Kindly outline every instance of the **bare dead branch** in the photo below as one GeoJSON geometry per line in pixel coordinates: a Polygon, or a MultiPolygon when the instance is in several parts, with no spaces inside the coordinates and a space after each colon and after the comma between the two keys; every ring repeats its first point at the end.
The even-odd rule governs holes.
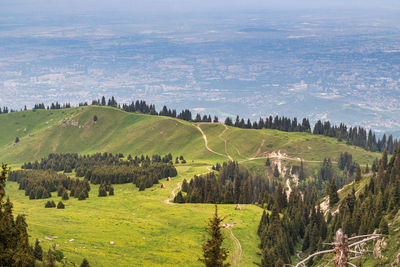
{"type": "Polygon", "coordinates": [[[349,258],[349,261],[357,259],[362,258],[363,255],[358,255],[360,256],[357,256],[349,258]]]}
{"type": "Polygon", "coordinates": [[[332,259],[329,261],[328,262],[324,267],[326,267],[333,261],[335,260],[333,259],[332,259]]]}
{"type": "Polygon", "coordinates": [[[349,262],[346,264],[353,266],[354,267],[358,267],[354,264],[349,262]]]}
{"type": "Polygon", "coordinates": [[[364,238],[366,239],[361,240],[349,245],[349,248],[353,247],[359,244],[363,243],[376,239],[380,237],[379,235],[376,235],[368,238],[364,238]]]}
{"type": "Polygon", "coordinates": [[[328,253],[332,253],[336,251],[333,249],[331,249],[329,250],[320,251],[310,255],[306,258],[298,263],[297,263],[295,267],[305,266],[305,262],[306,262],[310,259],[318,255],[326,254],[328,253]]]}
{"type": "Polygon", "coordinates": [[[348,239],[349,241],[361,238],[365,238],[373,236],[380,236],[380,234],[369,234],[365,235],[361,235],[352,237],[348,239]]]}

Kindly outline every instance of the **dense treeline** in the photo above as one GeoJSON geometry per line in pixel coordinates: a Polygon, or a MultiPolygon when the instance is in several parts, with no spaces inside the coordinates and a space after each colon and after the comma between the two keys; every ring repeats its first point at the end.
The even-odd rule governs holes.
{"type": "Polygon", "coordinates": [[[246,123],[244,119],[237,116],[235,122],[233,123],[231,118],[225,118],[225,125],[232,126],[241,128],[256,129],[275,129],[288,132],[311,132],[310,123],[308,119],[304,118],[301,123],[298,123],[296,118],[291,119],[283,116],[284,117],[275,116],[274,118],[270,116],[264,119],[260,118],[258,122],[256,121],[252,123],[248,118],[246,123]]]}
{"type": "Polygon", "coordinates": [[[174,177],[178,174],[175,168],[171,163],[152,163],[146,167],[138,166],[112,165],[95,165],[87,168],[84,177],[94,184],[108,183],[115,184],[132,183],[136,185],[141,190],[152,187],[154,184],[158,184],[160,179],[168,177],[174,177]]]}
{"type": "MultiPolygon", "coordinates": [[[[294,247],[298,241],[302,239],[302,252],[307,255],[316,251],[326,249],[323,244],[332,242],[336,231],[341,227],[349,236],[373,233],[377,228],[384,235],[389,234],[389,228],[386,216],[392,216],[397,213],[400,207],[400,148],[398,145],[389,161],[386,149],[377,164],[376,171],[373,167],[371,179],[357,196],[354,190],[339,202],[338,212],[333,215],[329,212],[326,219],[319,207],[319,199],[316,187],[306,188],[303,197],[296,188],[292,191],[287,202],[278,188],[268,206],[273,206],[271,215],[264,211],[258,231],[261,241],[260,247],[263,251],[262,266],[282,266],[286,263],[290,263],[290,257],[294,252],[294,247]]],[[[331,206],[336,205],[339,200],[335,179],[326,184],[326,190],[330,198],[331,206]]],[[[324,169],[320,175],[329,177],[330,173],[325,167],[330,164],[326,160],[324,169]]],[[[342,163],[350,162],[349,155],[343,155],[342,163]]],[[[355,173],[361,171],[357,165],[355,173]]]]}
{"type": "Polygon", "coordinates": [[[331,223],[331,232],[335,231],[339,228],[342,227],[346,233],[353,234],[365,234],[373,232],[375,228],[387,227],[384,216],[397,213],[400,207],[400,147],[397,146],[392,157],[388,161],[388,156],[385,149],[382,158],[378,161],[378,171],[373,170],[373,174],[369,182],[357,197],[354,190],[349,194],[345,198],[340,204],[339,213],[330,219],[331,223]]]}
{"type": "MultiPolygon", "coordinates": [[[[69,103],[61,104],[57,102],[55,103],[51,103],[51,104],[47,106],[47,110],[52,109],[50,110],[63,109],[71,108],[71,104],[69,103]]],[[[44,109],[46,109],[46,105],[45,107],[44,103],[39,103],[41,104],[35,104],[33,108],[33,110],[44,109]]],[[[24,109],[25,111],[26,109],[26,105],[24,109]]]]}
{"type": "MultiPolygon", "coordinates": [[[[341,123],[339,126],[333,125],[328,121],[322,122],[318,120],[312,131],[309,119],[305,118],[298,122],[297,118],[279,117],[280,116],[261,118],[257,121],[251,122],[249,118],[246,120],[237,116],[235,122],[229,116],[225,119],[224,123],[229,126],[251,129],[275,129],[288,132],[307,132],[318,135],[322,135],[335,138],[341,141],[345,141],[348,145],[354,145],[373,152],[383,152],[385,148],[391,155],[395,148],[400,142],[391,135],[388,137],[384,134],[382,138],[377,138],[376,134],[361,127],[349,127],[341,123]]],[[[148,104],[142,100],[132,101],[131,104],[119,104],[113,96],[108,100],[103,96],[101,99],[93,100],[91,105],[108,106],[118,108],[127,112],[139,112],[145,114],[164,116],[176,118],[188,121],[199,122],[219,122],[217,115],[212,120],[211,115],[203,115],[197,114],[193,120],[191,111],[187,109],[183,110],[179,113],[174,109],[171,110],[164,105],[160,112],[157,112],[154,104],[148,104]]],[[[71,104],[67,103],[62,105],[57,102],[47,106],[47,109],[57,109],[70,108],[71,104]]],[[[35,104],[34,109],[46,109],[45,104],[35,104]]],[[[88,106],[87,102],[79,103],[79,106],[88,106]]],[[[8,113],[8,108],[4,107],[3,113],[8,113]]],[[[24,110],[28,109],[25,106],[24,110]]],[[[0,108],[0,115],[2,112],[0,108]]]]}
{"type": "Polygon", "coordinates": [[[35,266],[34,259],[35,261],[34,253],[34,249],[29,245],[29,241],[27,229],[27,225],[24,215],[18,215],[14,220],[13,210],[13,205],[9,199],[4,200],[5,194],[5,186],[8,170],[7,165],[3,164],[0,175],[0,266],[35,266]]]}
{"type": "MultiPolygon", "coordinates": [[[[0,173],[0,266],[16,266],[31,267],[38,266],[38,260],[41,266],[56,266],[56,261],[61,262],[64,258],[64,254],[60,251],[53,248],[53,250],[49,249],[47,254],[44,252],[37,238],[34,246],[29,245],[29,236],[27,230],[28,226],[24,215],[18,215],[14,220],[13,209],[13,205],[9,199],[9,198],[4,202],[5,192],[5,188],[7,177],[9,170],[5,164],[3,164],[0,173]]],[[[54,201],[48,201],[44,207],[56,207],[54,201]]],[[[64,209],[65,205],[60,201],[57,206],[58,209],[64,209]]],[[[90,266],[85,259],[87,266],[90,266]]]]}
{"type": "Polygon", "coordinates": [[[148,188],[159,182],[159,179],[177,176],[177,171],[172,162],[173,156],[169,154],[162,157],[159,155],[153,155],[150,160],[149,156],[140,155],[142,156],[133,158],[130,154],[125,161],[123,154],[102,153],[98,153],[91,155],[85,155],[81,156],[76,153],[68,153],[64,154],[51,154],[47,157],[39,161],[25,163],[21,168],[25,169],[62,171],[69,173],[75,170],[77,177],[82,177],[94,184],[114,184],[133,183],[141,190],[148,188]]]}
{"type": "Polygon", "coordinates": [[[391,155],[393,152],[395,147],[399,144],[399,140],[394,140],[392,134],[387,138],[385,133],[381,139],[377,139],[376,134],[370,130],[367,134],[367,130],[361,127],[348,127],[343,124],[338,125],[340,126],[331,125],[329,121],[323,123],[319,120],[315,125],[313,130],[313,134],[323,135],[337,138],[337,139],[346,141],[347,144],[356,146],[375,152],[383,152],[386,148],[391,155]]]}
{"type": "Polygon", "coordinates": [[[321,197],[327,192],[325,188],[337,188],[336,190],[341,188],[345,185],[351,183],[355,178],[354,173],[358,165],[352,161],[352,155],[346,152],[341,154],[338,163],[339,169],[344,171],[341,173],[337,172],[333,166],[332,160],[329,158],[324,158],[323,162],[315,175],[306,179],[300,179],[299,188],[303,193],[306,189],[311,192],[313,186],[316,188],[318,196],[321,197]]]}
{"type": "Polygon", "coordinates": [[[8,107],[3,107],[3,108],[2,110],[0,106],[0,114],[5,114],[9,113],[9,111],[8,107]]]}
{"type": "Polygon", "coordinates": [[[253,204],[257,202],[263,202],[266,194],[270,188],[269,182],[257,175],[250,175],[246,168],[241,168],[237,162],[230,161],[222,164],[219,172],[218,179],[214,171],[204,175],[196,176],[188,183],[185,179],[182,185],[182,189],[175,197],[174,202],[179,203],[202,203],[229,204],[238,203],[253,204]]]}
{"type": "Polygon", "coordinates": [[[66,190],[70,190],[70,196],[83,200],[89,197],[90,186],[87,180],[73,179],[63,174],[58,173],[53,170],[18,170],[10,172],[9,176],[9,180],[18,182],[20,190],[25,190],[25,195],[32,199],[43,199],[51,197],[51,193],[57,191],[59,196],[62,196],[66,190]]]}
{"type": "MultiPolygon", "coordinates": [[[[299,191],[295,189],[291,193],[288,201],[285,193],[279,189],[275,193],[271,200],[272,212],[269,214],[264,210],[258,229],[258,234],[261,240],[260,247],[262,250],[262,266],[284,266],[284,263],[290,263],[290,255],[294,255],[294,248],[297,242],[305,236],[306,228],[311,224],[317,224],[315,216],[323,217],[319,211],[312,208],[312,204],[307,201],[309,199],[307,190],[304,201],[299,191]]],[[[311,201],[317,201],[316,194],[311,201]]]]}

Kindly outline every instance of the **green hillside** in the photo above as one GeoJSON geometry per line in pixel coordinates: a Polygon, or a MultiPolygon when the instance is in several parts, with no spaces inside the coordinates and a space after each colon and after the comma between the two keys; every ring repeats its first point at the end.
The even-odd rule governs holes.
{"type": "MultiPolygon", "coordinates": [[[[144,154],[151,155],[172,153],[174,158],[183,155],[187,161],[186,165],[178,164],[178,176],[170,182],[164,181],[166,190],[157,185],[145,191],[139,191],[131,184],[115,185],[115,197],[97,198],[98,186],[92,185],[89,199],[82,201],[71,199],[66,202],[66,210],[44,209],[45,200],[29,200],[13,181],[7,184],[7,192],[14,204],[15,214],[26,213],[32,242],[36,237],[43,241],[42,246],[46,250],[55,242],[68,259],[78,264],[84,256],[95,266],[109,266],[113,264],[122,266],[202,266],[198,260],[207,219],[213,213],[213,205],[197,204],[173,205],[168,200],[184,179],[190,179],[196,174],[208,172],[213,164],[233,159],[245,165],[252,171],[265,172],[265,157],[291,164],[298,164],[302,159],[309,172],[318,167],[325,157],[330,157],[335,161],[341,152],[347,151],[353,155],[353,159],[362,164],[371,163],[378,155],[327,137],[305,133],[291,133],[265,129],[261,130],[241,129],[218,124],[204,123],[197,124],[172,118],[131,113],[108,107],[90,106],[68,109],[26,111],[0,115],[0,162],[8,162],[14,169],[20,167],[23,162],[38,160],[54,152],[74,152],[85,154],[108,152],[136,155],[144,154]],[[48,236],[57,236],[56,240],[48,240],[48,236]],[[15,144],[16,136],[20,141],[15,144]]],[[[220,212],[232,226],[231,233],[225,229],[226,243],[234,260],[242,266],[249,266],[261,261],[257,229],[263,209],[253,205],[244,205],[242,210],[235,210],[235,205],[220,205],[220,212]]],[[[61,199],[53,194],[54,201],[61,199]]]]}
{"type": "Polygon", "coordinates": [[[254,160],[254,158],[265,157],[272,152],[280,152],[295,160],[302,158],[306,161],[321,161],[325,157],[337,158],[341,152],[346,151],[352,154],[355,160],[361,163],[371,162],[378,154],[369,152],[354,146],[349,146],[332,138],[304,133],[291,133],[268,129],[260,130],[242,129],[231,127],[226,127],[222,124],[196,124],[172,118],[131,113],[127,113],[115,108],[92,106],[60,110],[46,110],[26,111],[0,115],[0,160],[15,164],[42,158],[53,152],[76,152],[80,153],[107,152],[118,152],[135,155],[156,153],[160,154],[171,153],[175,156],[181,155],[190,160],[200,160],[210,162],[224,161],[231,158],[240,161],[254,160]],[[209,151],[205,146],[205,141],[202,136],[202,131],[206,135],[209,151]],[[20,143],[15,143],[16,136],[20,139],[20,143]],[[97,123],[93,119],[95,114],[98,118],[97,123]]]}

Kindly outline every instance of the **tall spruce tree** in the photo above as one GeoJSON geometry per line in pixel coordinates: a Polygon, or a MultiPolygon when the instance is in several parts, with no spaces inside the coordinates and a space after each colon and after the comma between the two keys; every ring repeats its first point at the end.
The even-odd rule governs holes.
{"type": "Polygon", "coordinates": [[[334,206],[339,201],[339,197],[337,191],[338,190],[337,187],[335,178],[333,178],[332,183],[328,184],[329,188],[328,187],[329,197],[329,203],[330,207],[334,206]]]}
{"type": "Polygon", "coordinates": [[[359,164],[357,164],[355,177],[355,181],[357,182],[361,180],[361,168],[359,164]]]}
{"type": "Polygon", "coordinates": [[[43,252],[42,247],[41,247],[38,239],[36,239],[34,248],[33,253],[33,257],[34,255],[35,259],[41,261],[43,257],[43,252]]]}
{"type": "Polygon", "coordinates": [[[9,169],[6,164],[2,164],[0,174],[0,266],[33,266],[34,257],[32,249],[29,244],[27,229],[27,224],[23,215],[18,215],[15,221],[12,212],[13,205],[10,200],[4,201],[5,193],[5,186],[9,169]]]}
{"type": "Polygon", "coordinates": [[[89,263],[86,258],[84,258],[80,266],[81,267],[90,267],[89,263]]]}
{"type": "Polygon", "coordinates": [[[206,230],[210,237],[205,242],[202,246],[203,252],[203,258],[198,259],[204,263],[206,267],[223,267],[230,266],[230,264],[225,262],[228,257],[228,249],[221,247],[224,240],[224,237],[221,230],[222,226],[223,218],[218,216],[218,209],[216,204],[215,207],[215,212],[213,217],[209,221],[208,226],[206,230]]]}

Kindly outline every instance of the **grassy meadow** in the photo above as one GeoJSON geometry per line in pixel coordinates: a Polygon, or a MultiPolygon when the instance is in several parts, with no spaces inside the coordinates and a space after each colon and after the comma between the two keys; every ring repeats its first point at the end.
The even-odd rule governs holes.
{"type": "MultiPolygon", "coordinates": [[[[179,176],[168,182],[165,179],[159,182],[166,184],[167,189],[161,189],[159,184],[140,192],[133,184],[115,185],[115,195],[101,198],[97,196],[99,186],[91,185],[90,197],[83,201],[71,198],[63,203],[67,206],[64,210],[44,208],[45,203],[50,199],[31,200],[24,195],[24,191],[18,190],[18,184],[14,182],[8,182],[6,190],[14,205],[14,214],[26,214],[32,243],[36,237],[43,241],[42,246],[45,251],[55,243],[69,261],[80,263],[85,256],[93,266],[111,266],[116,264],[120,266],[202,266],[198,259],[201,255],[201,246],[207,222],[214,212],[214,206],[202,204],[165,204],[166,200],[171,197],[171,193],[184,178],[190,178],[195,174],[207,172],[206,166],[201,163],[178,167],[179,176]],[[59,237],[52,240],[47,239],[49,235],[59,237]],[[112,240],[115,245],[109,245],[112,240]]],[[[258,247],[257,227],[263,210],[255,205],[244,205],[240,211],[235,210],[236,205],[219,205],[219,214],[225,218],[225,223],[236,224],[231,230],[240,241],[243,251],[241,262],[241,266],[250,266],[253,261],[260,262],[260,256],[257,255],[258,247]]],[[[237,248],[225,229],[226,238],[225,245],[232,254],[237,248]]],[[[62,199],[53,193],[51,200],[57,202],[62,199]]]]}
{"type": "MultiPolygon", "coordinates": [[[[290,133],[266,129],[261,130],[243,129],[208,123],[195,124],[173,118],[124,112],[111,107],[90,106],[61,110],[48,110],[26,111],[0,115],[0,162],[7,162],[16,170],[23,162],[38,160],[50,153],[76,152],[82,154],[101,152],[122,153],[126,156],[161,154],[172,153],[173,157],[183,155],[187,161],[186,165],[178,164],[178,176],[170,181],[160,181],[168,187],[162,190],[158,184],[141,192],[131,184],[115,185],[115,196],[98,198],[98,186],[91,185],[90,197],[83,201],[72,199],[65,201],[65,210],[45,209],[44,205],[49,199],[29,200],[14,182],[8,182],[6,191],[14,204],[15,214],[26,214],[31,242],[39,237],[45,252],[54,242],[70,262],[80,263],[85,256],[93,266],[203,266],[198,260],[201,254],[202,239],[207,221],[213,214],[214,206],[205,204],[167,204],[167,200],[184,178],[190,179],[196,174],[207,172],[211,165],[233,158],[248,167],[251,172],[265,173],[265,157],[274,152],[284,154],[286,158],[281,159],[285,164],[300,165],[300,158],[304,160],[305,169],[313,173],[325,157],[330,157],[335,161],[344,150],[351,153],[356,161],[362,164],[371,163],[378,155],[324,136],[316,136],[306,133],[290,133]],[[56,240],[48,240],[48,236],[57,236],[56,240]],[[205,145],[204,134],[209,147],[205,145]],[[16,136],[21,140],[15,143],[16,136]],[[95,123],[94,116],[98,118],[95,123]]],[[[260,262],[257,231],[262,209],[253,205],[244,205],[242,211],[235,211],[235,205],[219,205],[220,215],[226,217],[226,222],[234,225],[232,232],[238,239],[243,250],[239,266],[254,266],[253,262],[260,262]]],[[[226,244],[232,254],[239,251],[226,229],[226,244]]],[[[52,199],[57,203],[61,198],[54,193],[52,199]]]]}

